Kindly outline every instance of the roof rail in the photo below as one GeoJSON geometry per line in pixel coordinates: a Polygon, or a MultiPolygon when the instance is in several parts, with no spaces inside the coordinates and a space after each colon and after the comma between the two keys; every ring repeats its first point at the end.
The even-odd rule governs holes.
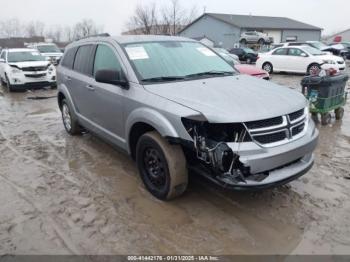
{"type": "Polygon", "coordinates": [[[93,37],[110,37],[110,34],[108,33],[100,33],[102,34],[91,35],[80,38],[79,40],[84,39],[90,38],[93,37]]]}

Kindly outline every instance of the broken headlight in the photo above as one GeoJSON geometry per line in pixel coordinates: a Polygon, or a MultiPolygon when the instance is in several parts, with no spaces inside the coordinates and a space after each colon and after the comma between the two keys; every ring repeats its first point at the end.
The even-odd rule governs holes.
{"type": "Polygon", "coordinates": [[[212,167],[220,172],[231,172],[233,168],[236,168],[236,162],[238,162],[239,156],[233,152],[227,143],[238,143],[251,141],[251,139],[243,124],[239,123],[224,123],[226,124],[209,123],[206,121],[199,121],[183,118],[182,123],[189,134],[193,139],[196,155],[198,159],[212,166],[212,167]]]}

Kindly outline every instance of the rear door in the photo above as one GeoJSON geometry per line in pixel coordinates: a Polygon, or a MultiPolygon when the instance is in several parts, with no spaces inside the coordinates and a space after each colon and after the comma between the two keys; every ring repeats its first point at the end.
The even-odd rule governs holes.
{"type": "Polygon", "coordinates": [[[91,104],[95,102],[93,97],[91,94],[93,91],[91,87],[94,83],[93,72],[93,63],[96,45],[91,44],[87,44],[79,47],[77,51],[73,65],[73,69],[72,74],[69,75],[67,81],[70,82],[70,91],[73,97],[74,103],[77,110],[80,115],[89,120],[92,121],[93,113],[91,106],[91,104]]]}
{"type": "Polygon", "coordinates": [[[288,48],[279,48],[272,52],[271,58],[271,62],[273,66],[273,69],[277,71],[285,71],[287,68],[288,61],[288,57],[287,52],[288,52],[288,48]]]}

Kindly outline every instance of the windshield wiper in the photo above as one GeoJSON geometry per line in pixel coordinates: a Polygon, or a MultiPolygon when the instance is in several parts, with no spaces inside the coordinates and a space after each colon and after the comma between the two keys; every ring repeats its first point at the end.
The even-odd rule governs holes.
{"type": "Polygon", "coordinates": [[[186,75],[186,78],[198,77],[203,76],[229,76],[234,74],[234,72],[226,71],[217,71],[213,70],[213,71],[202,72],[193,74],[186,75]]]}
{"type": "Polygon", "coordinates": [[[186,77],[176,76],[162,76],[160,77],[156,77],[143,79],[140,81],[147,82],[158,82],[171,81],[175,81],[184,79],[186,77]]]}

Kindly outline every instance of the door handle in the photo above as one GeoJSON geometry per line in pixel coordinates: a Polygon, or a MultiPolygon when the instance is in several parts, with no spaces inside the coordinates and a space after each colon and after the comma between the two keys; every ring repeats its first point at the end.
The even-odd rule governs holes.
{"type": "Polygon", "coordinates": [[[86,87],[89,91],[93,91],[96,89],[91,85],[86,85],[86,87]]]}

